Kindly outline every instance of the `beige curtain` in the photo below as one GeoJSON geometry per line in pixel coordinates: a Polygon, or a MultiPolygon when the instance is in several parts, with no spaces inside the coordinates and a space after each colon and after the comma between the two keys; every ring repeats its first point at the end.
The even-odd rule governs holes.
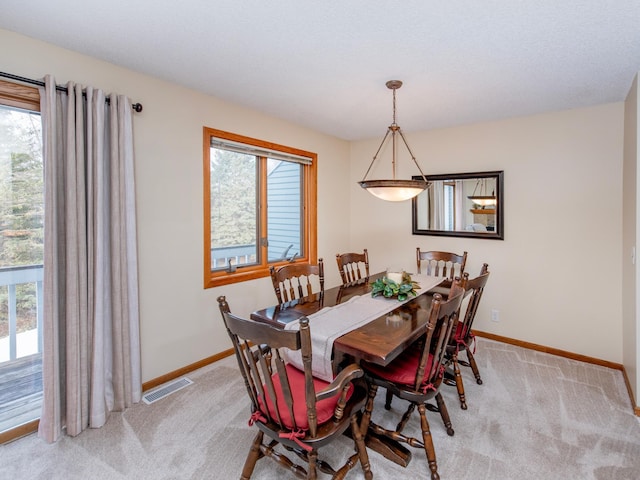
{"type": "Polygon", "coordinates": [[[440,181],[433,181],[430,190],[429,188],[430,218],[430,228],[433,230],[444,230],[444,182],[440,181]]]}
{"type": "Polygon", "coordinates": [[[466,224],[466,214],[465,210],[466,202],[465,203],[466,198],[464,192],[464,180],[455,180],[455,216],[455,225],[454,230],[459,231],[464,231],[466,224]]]}
{"type": "Polygon", "coordinates": [[[120,411],[141,399],[141,381],[133,146],[131,103],[127,97],[112,95],[107,105],[103,91],[87,87],[83,98],[82,87],[69,83],[66,92],[57,91],[54,78],[47,76],[41,92],[45,185],[43,377],[44,396],[39,435],[50,443],[56,441],[64,432],[74,437],[88,427],[101,427],[111,411],[120,411]]]}

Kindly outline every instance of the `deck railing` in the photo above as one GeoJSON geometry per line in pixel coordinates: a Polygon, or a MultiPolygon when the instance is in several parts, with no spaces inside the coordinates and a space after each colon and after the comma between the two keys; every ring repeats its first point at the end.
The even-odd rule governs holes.
{"type": "Polygon", "coordinates": [[[212,248],[211,251],[211,257],[212,269],[222,268],[226,268],[232,260],[234,265],[242,265],[255,262],[256,250],[256,244],[250,244],[248,245],[240,245],[228,247],[212,248]]]}
{"type": "Polygon", "coordinates": [[[42,334],[43,304],[43,265],[29,265],[25,266],[6,267],[0,268],[0,287],[7,287],[8,293],[8,314],[9,360],[15,360],[17,357],[17,307],[16,286],[22,284],[35,283],[36,287],[37,323],[37,353],[42,352],[42,334]]]}
{"type": "MultiPolygon", "coordinates": [[[[228,247],[211,248],[211,259],[212,269],[227,268],[231,263],[237,266],[250,264],[256,262],[256,244],[248,244],[228,247]]],[[[272,252],[270,248],[268,261],[271,262],[294,258],[299,255],[299,252],[293,250],[294,244],[289,244],[280,251],[272,252]]]]}

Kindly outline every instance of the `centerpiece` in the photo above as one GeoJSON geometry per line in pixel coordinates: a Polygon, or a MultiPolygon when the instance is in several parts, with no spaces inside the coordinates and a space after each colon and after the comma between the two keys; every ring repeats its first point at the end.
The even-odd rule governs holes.
{"type": "Polygon", "coordinates": [[[412,280],[410,275],[404,271],[400,272],[392,272],[388,271],[386,276],[378,279],[370,284],[372,288],[371,294],[373,298],[382,294],[386,298],[397,298],[399,302],[405,300],[410,296],[417,296],[417,291],[420,287],[418,283],[412,280]]]}

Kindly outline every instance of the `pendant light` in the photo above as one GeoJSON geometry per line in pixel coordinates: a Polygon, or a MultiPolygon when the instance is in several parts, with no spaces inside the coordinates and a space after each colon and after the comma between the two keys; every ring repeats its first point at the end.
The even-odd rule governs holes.
{"type": "Polygon", "coordinates": [[[403,201],[413,198],[427,188],[429,184],[426,179],[411,150],[403,134],[401,129],[396,122],[396,90],[402,86],[402,81],[398,80],[391,80],[386,83],[387,88],[393,90],[393,122],[388,128],[386,133],[363,178],[359,183],[361,187],[365,189],[370,193],[377,197],[387,201],[403,201]],[[420,172],[422,179],[410,179],[406,180],[396,179],[396,161],[397,139],[398,135],[402,140],[416,166],[420,172]],[[382,180],[365,180],[385,143],[391,137],[392,145],[392,179],[382,180]]]}
{"type": "Polygon", "coordinates": [[[493,191],[491,195],[486,195],[486,179],[481,179],[479,178],[474,189],[473,194],[467,197],[469,199],[475,204],[482,207],[493,206],[497,205],[497,199],[495,195],[495,191],[493,191]],[[480,185],[480,194],[476,195],[477,190],[480,185]]]}

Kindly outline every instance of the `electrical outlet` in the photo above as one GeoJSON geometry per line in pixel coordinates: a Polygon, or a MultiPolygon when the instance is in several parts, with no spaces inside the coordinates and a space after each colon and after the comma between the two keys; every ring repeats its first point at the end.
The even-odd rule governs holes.
{"type": "Polygon", "coordinates": [[[491,320],[494,322],[499,322],[500,320],[499,315],[499,311],[495,309],[492,309],[491,312],[491,320]]]}

